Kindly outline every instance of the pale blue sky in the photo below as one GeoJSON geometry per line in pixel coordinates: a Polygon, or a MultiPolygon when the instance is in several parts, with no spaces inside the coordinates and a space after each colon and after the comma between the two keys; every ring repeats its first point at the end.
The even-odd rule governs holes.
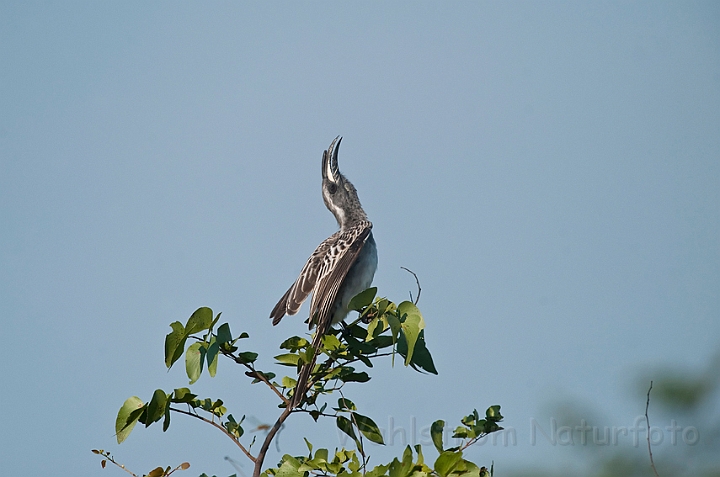
{"type": "MultiPolygon", "coordinates": [[[[0,475],[120,475],[118,470],[101,470],[90,448],[106,448],[137,472],[190,460],[188,475],[233,473],[224,456],[242,459],[226,438],[211,428],[176,417],[168,433],[137,428],[123,446],[113,443],[114,414],[128,395],[148,399],[157,386],[169,390],[187,384],[181,368],[165,372],[161,354],[168,325],[204,305],[220,311],[235,331],[247,330],[268,364],[283,337],[304,332],[302,318],[288,319],[274,329],[266,317],[316,245],[336,228],[320,196],[320,156],[335,135],[344,135],[339,167],[353,182],[375,227],[380,263],[375,283],[391,300],[402,301],[415,282],[400,266],[412,268],[423,282],[421,309],[440,376],[423,376],[401,367],[376,366],[371,382],[347,394],[382,426],[423,427],[439,417],[453,423],[470,410],[500,403],[507,425],[517,430],[518,445],[472,448],[469,457],[500,469],[563,464],[578,457],[568,448],[529,444],[532,418],[547,422],[546,404],[566,397],[589,404],[608,416],[609,425],[630,426],[645,404],[632,393],[634,378],[653,365],[703,366],[719,348],[720,333],[720,9],[715,2],[522,3],[353,3],[3,2],[0,8],[0,295],[3,311],[0,475]]],[[[275,411],[268,393],[247,383],[224,361],[215,380],[204,377],[193,387],[200,395],[224,398],[233,412],[268,421],[275,411]]],[[[280,435],[282,452],[304,453],[303,434],[324,447],[339,444],[332,424],[314,428],[300,416],[280,435]]],[[[397,444],[377,451],[376,464],[403,451],[397,444]]]]}

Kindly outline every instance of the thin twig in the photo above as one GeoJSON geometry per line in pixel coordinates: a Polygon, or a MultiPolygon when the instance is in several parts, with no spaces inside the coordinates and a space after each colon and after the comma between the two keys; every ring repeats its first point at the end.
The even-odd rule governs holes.
{"type": "Polygon", "coordinates": [[[421,292],[421,288],[420,283],[418,277],[414,272],[407,268],[401,266],[400,268],[410,273],[414,276],[418,288],[418,292],[415,300],[413,301],[412,294],[410,291],[410,298],[411,300],[416,306],[418,302],[420,297],[421,292]]]}
{"type": "MultiPolygon", "coordinates": [[[[308,380],[308,390],[311,390],[315,384],[325,376],[338,368],[329,368],[324,374],[323,376],[317,376],[314,378],[310,377],[308,380]]],[[[378,353],[366,356],[369,358],[374,358],[388,356],[390,356],[394,353],[390,352],[383,353],[378,353]]],[[[344,363],[340,364],[340,367],[353,363],[360,361],[360,358],[355,358],[351,359],[347,359],[344,363]]],[[[322,363],[323,365],[328,363],[328,361],[339,363],[339,360],[329,355],[329,359],[322,363]]],[[[335,388],[328,390],[337,390],[335,388]]],[[[299,410],[301,408],[296,408],[299,410]]]]}
{"type": "MultiPolygon", "coordinates": [[[[337,417],[336,415],[319,412],[318,411],[315,415],[319,417],[329,417],[334,418],[332,417],[337,417]]],[[[314,411],[306,409],[298,408],[295,409],[296,412],[301,412],[309,414],[314,413],[314,411]]]]}
{"type": "Polygon", "coordinates": [[[263,382],[268,385],[283,402],[288,406],[290,405],[290,401],[271,383],[269,381],[265,376],[265,375],[257,371],[253,370],[255,377],[263,382]]]}
{"type": "Polygon", "coordinates": [[[485,433],[481,433],[481,435],[477,436],[476,437],[471,439],[459,448],[462,451],[473,445],[481,439],[487,436],[489,434],[485,433]]]}
{"type": "MultiPolygon", "coordinates": [[[[130,474],[135,477],[139,477],[135,473],[126,468],[124,464],[121,464],[114,460],[110,453],[103,450],[93,450],[93,454],[94,453],[101,455],[108,461],[130,474]]],[[[104,468],[104,463],[103,466],[104,468]]]]}
{"type": "MultiPolygon", "coordinates": [[[[363,436],[355,417],[355,413],[351,412],[350,415],[352,422],[358,431],[359,443],[359,447],[358,449],[362,457],[363,461],[363,476],[367,475],[366,474],[367,460],[368,460],[364,450],[363,436]]],[[[344,396],[341,390],[338,390],[344,403],[348,401],[344,396]]]]}
{"type": "Polygon", "coordinates": [[[222,353],[237,363],[244,366],[254,374],[253,378],[254,377],[265,383],[287,406],[291,402],[262,374],[257,372],[254,367],[250,364],[239,361],[237,357],[231,352],[221,350],[222,353]]]}
{"type": "Polygon", "coordinates": [[[656,477],[660,477],[655,466],[651,449],[651,430],[648,412],[650,400],[650,393],[652,389],[653,385],[653,381],[651,381],[650,386],[647,393],[647,398],[646,405],[645,414],[647,425],[647,441],[651,467],[656,477]]]}
{"type": "Polygon", "coordinates": [[[190,467],[190,464],[186,462],[184,463],[179,465],[168,473],[164,475],[169,476],[178,470],[188,470],[186,469],[190,467]]]}
{"type": "Polygon", "coordinates": [[[236,444],[241,450],[252,462],[256,462],[256,458],[243,446],[237,438],[221,425],[217,423],[212,420],[206,418],[195,413],[176,408],[170,407],[170,410],[176,412],[190,416],[201,420],[217,428],[233,440],[236,444]]]}

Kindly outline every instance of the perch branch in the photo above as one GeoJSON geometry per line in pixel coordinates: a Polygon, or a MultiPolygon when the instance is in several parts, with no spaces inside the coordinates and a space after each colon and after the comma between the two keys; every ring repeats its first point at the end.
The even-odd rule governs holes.
{"type": "Polygon", "coordinates": [[[656,477],[660,477],[655,466],[652,452],[651,447],[651,430],[648,412],[650,400],[650,393],[652,389],[653,385],[653,381],[651,381],[650,386],[647,393],[647,399],[646,404],[645,415],[647,426],[647,441],[651,467],[656,477]]]}
{"type": "Polygon", "coordinates": [[[407,268],[401,266],[400,268],[412,274],[414,277],[416,281],[418,292],[415,300],[413,301],[412,294],[412,292],[410,292],[410,298],[411,300],[416,306],[419,301],[420,296],[421,292],[421,288],[420,283],[418,277],[414,272],[407,268]]]}

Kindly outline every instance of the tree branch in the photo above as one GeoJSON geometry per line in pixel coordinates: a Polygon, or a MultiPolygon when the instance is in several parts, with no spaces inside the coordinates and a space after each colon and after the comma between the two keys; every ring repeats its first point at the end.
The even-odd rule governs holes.
{"type": "Polygon", "coordinates": [[[653,381],[651,381],[650,386],[647,393],[647,398],[646,405],[645,414],[647,425],[647,441],[651,467],[656,477],[660,477],[655,466],[651,449],[651,430],[648,412],[650,400],[650,393],[652,389],[653,385],[653,381]]]}
{"type": "Polygon", "coordinates": [[[411,300],[416,306],[419,301],[420,296],[421,292],[421,288],[420,283],[418,277],[414,272],[407,268],[401,266],[400,268],[404,270],[405,270],[413,275],[416,281],[418,292],[415,300],[413,301],[412,294],[410,291],[410,298],[411,300]]]}
{"type": "Polygon", "coordinates": [[[262,471],[263,462],[271,442],[282,426],[284,422],[289,416],[293,412],[291,407],[288,405],[284,410],[266,436],[256,459],[252,459],[255,464],[253,473],[253,477],[259,477],[262,471]]]}
{"type": "MultiPolygon", "coordinates": [[[[337,369],[337,367],[333,368],[328,368],[324,373],[324,375],[320,376],[313,377],[312,374],[308,379],[308,391],[311,390],[316,383],[321,380],[328,374],[337,369]]],[[[347,359],[344,363],[340,364],[339,359],[335,358],[329,355],[328,358],[322,365],[328,364],[328,362],[334,363],[338,363],[340,367],[353,363],[360,361],[360,358],[347,359]]],[[[385,352],[383,353],[376,353],[372,355],[367,355],[368,358],[374,358],[387,356],[391,356],[394,352],[385,352]]]]}
{"type": "Polygon", "coordinates": [[[226,435],[232,439],[241,450],[252,462],[256,462],[257,458],[252,455],[240,442],[236,437],[228,431],[224,427],[212,420],[206,418],[195,413],[176,408],[170,407],[170,410],[176,412],[190,416],[194,417],[207,423],[212,425],[220,430],[226,435]]]}
{"type": "Polygon", "coordinates": [[[265,376],[257,372],[254,367],[250,364],[241,361],[231,352],[220,350],[223,354],[231,359],[235,362],[244,366],[254,374],[255,372],[254,377],[265,383],[288,407],[290,402],[273,384],[269,382],[265,376]]]}

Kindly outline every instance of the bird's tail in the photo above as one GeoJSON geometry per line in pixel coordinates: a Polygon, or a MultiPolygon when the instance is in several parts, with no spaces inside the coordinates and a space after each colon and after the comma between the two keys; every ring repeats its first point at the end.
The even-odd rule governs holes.
{"type": "Polygon", "coordinates": [[[293,408],[298,407],[306,394],[308,390],[308,380],[316,361],[316,354],[310,363],[304,365],[302,368],[294,391],[292,405],[293,408]]]}
{"type": "Polygon", "coordinates": [[[312,344],[314,351],[313,356],[310,362],[302,366],[295,389],[293,394],[292,405],[293,408],[299,406],[309,389],[308,381],[316,363],[317,357],[320,352],[320,347],[324,333],[321,333],[319,329],[317,329],[312,344]]]}

